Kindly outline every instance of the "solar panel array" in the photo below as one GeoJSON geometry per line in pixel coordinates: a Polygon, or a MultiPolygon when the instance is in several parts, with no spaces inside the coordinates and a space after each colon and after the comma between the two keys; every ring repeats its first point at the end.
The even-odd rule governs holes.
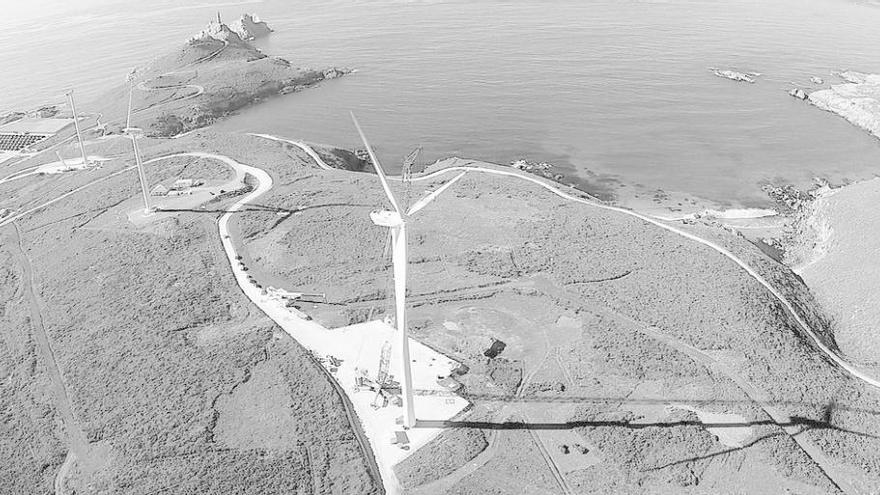
{"type": "Polygon", "coordinates": [[[0,151],[19,151],[32,145],[48,137],[48,135],[42,134],[16,133],[0,133],[0,151]]]}

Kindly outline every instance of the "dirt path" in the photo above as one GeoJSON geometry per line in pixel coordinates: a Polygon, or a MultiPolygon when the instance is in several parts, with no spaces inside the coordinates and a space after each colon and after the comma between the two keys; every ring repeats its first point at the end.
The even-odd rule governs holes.
{"type": "Polygon", "coordinates": [[[38,355],[45,367],[50,381],[56,409],[64,427],[69,450],[68,455],[56,479],[56,487],[61,486],[72,461],[78,461],[87,471],[91,465],[89,443],[85,434],[76,420],[66,386],[56,360],[49,337],[45,329],[42,317],[42,302],[37,294],[35,277],[30,260],[25,251],[22,236],[17,224],[13,224],[16,240],[12,245],[15,249],[13,253],[17,263],[22,269],[22,290],[28,304],[31,325],[38,355]]]}
{"type": "MultiPolygon", "coordinates": [[[[537,431],[531,429],[527,429],[533,441],[536,445],[545,463],[548,467],[557,483],[563,495],[568,495],[573,493],[567,481],[562,472],[548,451],[546,446],[537,431]]],[[[524,419],[527,423],[530,421],[529,417],[524,415],[524,419]]]]}
{"type": "Polygon", "coordinates": [[[72,466],[76,459],[72,452],[68,451],[64,461],[55,477],[54,485],[55,495],[64,495],[64,482],[72,466]]]}
{"type": "MultiPolygon", "coordinates": [[[[191,94],[182,96],[170,101],[177,101],[197,97],[205,92],[205,88],[201,85],[189,84],[171,85],[167,86],[149,87],[146,86],[146,81],[142,81],[136,86],[139,90],[147,92],[153,92],[167,90],[172,90],[188,88],[192,88],[196,90],[196,92],[191,94]]],[[[142,111],[145,109],[140,109],[137,111],[142,111]]]]}
{"type": "Polygon", "coordinates": [[[330,166],[308,145],[299,141],[290,140],[267,134],[253,133],[247,133],[247,135],[289,144],[299,148],[310,156],[316,163],[319,167],[325,170],[337,172],[342,170],[330,166]]]}

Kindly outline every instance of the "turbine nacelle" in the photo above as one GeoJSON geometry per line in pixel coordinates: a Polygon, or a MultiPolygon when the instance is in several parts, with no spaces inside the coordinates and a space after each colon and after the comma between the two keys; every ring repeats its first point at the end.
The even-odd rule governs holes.
{"type": "Polygon", "coordinates": [[[402,226],[404,222],[399,212],[393,211],[374,211],[370,213],[370,217],[375,225],[393,228],[402,226]]]}

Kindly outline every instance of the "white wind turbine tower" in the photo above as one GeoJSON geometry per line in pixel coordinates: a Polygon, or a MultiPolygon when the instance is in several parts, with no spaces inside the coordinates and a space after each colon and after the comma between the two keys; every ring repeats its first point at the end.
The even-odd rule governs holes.
{"type": "Polygon", "coordinates": [[[370,213],[371,220],[377,225],[390,228],[391,237],[396,319],[403,376],[402,380],[402,393],[404,412],[404,426],[408,428],[415,426],[416,420],[413,399],[411,364],[407,331],[406,310],[407,254],[406,220],[409,216],[424,208],[427,204],[464,175],[465,171],[420,200],[407,211],[403,211],[392,192],[383,169],[353,113],[351,117],[369,155],[387,197],[394,211],[375,211],[370,213]]]}
{"type": "Polygon", "coordinates": [[[128,127],[123,131],[131,139],[132,143],[141,190],[144,204],[144,215],[149,215],[154,211],[150,204],[147,181],[142,160],[141,159],[139,148],[137,140],[142,132],[142,129],[128,127]]]}

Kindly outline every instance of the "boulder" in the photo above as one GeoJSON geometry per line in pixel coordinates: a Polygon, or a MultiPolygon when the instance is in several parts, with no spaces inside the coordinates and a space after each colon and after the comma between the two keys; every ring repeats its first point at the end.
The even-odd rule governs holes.
{"type": "Polygon", "coordinates": [[[788,94],[791,96],[801,100],[807,100],[808,96],[803,90],[798,88],[793,88],[795,89],[790,90],[788,94]]]}

